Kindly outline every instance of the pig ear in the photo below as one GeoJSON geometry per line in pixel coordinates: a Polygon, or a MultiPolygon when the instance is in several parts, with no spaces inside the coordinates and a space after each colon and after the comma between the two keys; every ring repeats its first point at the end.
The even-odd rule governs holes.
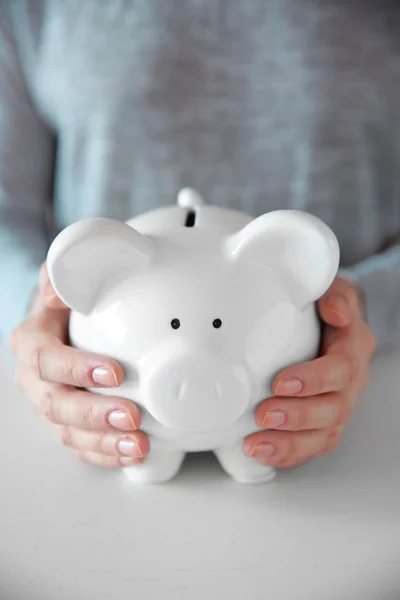
{"type": "Polygon", "coordinates": [[[113,278],[124,273],[134,273],[147,267],[151,260],[154,253],[153,244],[146,238],[126,224],[112,219],[95,218],[76,222],[65,229],[55,238],[49,250],[47,258],[47,265],[50,280],[57,294],[68,307],[83,314],[89,314],[94,307],[98,293],[104,284],[113,278]]]}
{"type": "Polygon", "coordinates": [[[273,270],[283,282],[290,293],[295,303],[300,309],[321,297],[329,287],[336,275],[339,264],[339,247],[336,237],[328,226],[316,217],[304,212],[292,210],[280,210],[268,213],[254,220],[227,240],[228,253],[234,260],[255,263],[273,270]]]}

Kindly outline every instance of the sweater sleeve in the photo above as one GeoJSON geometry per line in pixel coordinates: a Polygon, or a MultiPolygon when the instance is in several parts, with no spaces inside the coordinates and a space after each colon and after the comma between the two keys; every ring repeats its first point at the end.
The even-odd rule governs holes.
{"type": "Polygon", "coordinates": [[[0,343],[7,343],[9,333],[24,317],[30,295],[38,280],[38,274],[41,262],[45,259],[49,242],[46,217],[51,191],[54,146],[53,137],[36,110],[19,60],[17,45],[14,40],[12,24],[7,11],[8,2],[0,3],[0,286],[0,343]]]}
{"type": "Polygon", "coordinates": [[[376,337],[378,350],[388,346],[400,347],[400,243],[396,243],[392,247],[349,268],[344,269],[340,274],[354,280],[360,287],[364,295],[367,322],[376,337]]]}

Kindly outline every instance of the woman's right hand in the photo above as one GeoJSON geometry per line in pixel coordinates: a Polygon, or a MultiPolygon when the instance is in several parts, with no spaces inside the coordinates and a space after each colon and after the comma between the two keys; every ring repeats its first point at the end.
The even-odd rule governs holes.
{"type": "Polygon", "coordinates": [[[50,282],[45,263],[40,271],[40,287],[27,317],[10,335],[11,350],[17,359],[16,380],[37,409],[55,428],[63,444],[74,450],[82,459],[99,465],[115,467],[127,466],[142,462],[149,451],[149,443],[146,435],[138,429],[141,423],[140,411],[131,401],[115,396],[95,394],[80,388],[94,388],[117,387],[122,383],[124,375],[122,367],[109,358],[75,349],[67,345],[68,335],[69,310],[56,295],[50,282]]]}

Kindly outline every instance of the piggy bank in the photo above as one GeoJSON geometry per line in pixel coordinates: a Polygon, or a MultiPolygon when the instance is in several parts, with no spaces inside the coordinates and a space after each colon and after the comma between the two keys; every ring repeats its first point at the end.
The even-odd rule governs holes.
{"type": "Polygon", "coordinates": [[[142,430],[150,437],[150,452],[144,463],[123,468],[130,480],[138,483],[163,482],[175,477],[187,452],[213,451],[224,471],[239,483],[257,483],[271,481],[276,470],[245,456],[243,450],[243,438],[256,430],[254,415],[257,405],[271,394],[271,382],[279,370],[294,363],[315,357],[319,349],[320,326],[314,302],[328,289],[336,274],[339,263],[338,242],[329,227],[313,215],[293,210],[272,211],[257,218],[236,211],[205,204],[196,192],[184,188],[179,194],[177,204],[148,212],[125,223],[105,218],[95,218],[75,222],[60,233],[51,246],[48,255],[49,276],[56,292],[71,310],[70,339],[74,347],[110,356],[121,364],[125,372],[124,383],[117,389],[92,389],[97,393],[119,395],[134,401],[142,412],[142,430]]]}

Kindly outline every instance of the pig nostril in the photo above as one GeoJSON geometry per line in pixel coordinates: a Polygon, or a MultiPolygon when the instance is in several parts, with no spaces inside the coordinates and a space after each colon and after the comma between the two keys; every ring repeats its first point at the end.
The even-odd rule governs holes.
{"type": "Polygon", "coordinates": [[[213,385],[213,387],[218,398],[219,399],[221,399],[222,396],[220,384],[218,382],[214,382],[213,385]]]}
{"type": "Polygon", "coordinates": [[[186,387],[186,382],[184,381],[178,385],[177,394],[178,400],[182,400],[183,397],[185,393],[186,387]]]}

